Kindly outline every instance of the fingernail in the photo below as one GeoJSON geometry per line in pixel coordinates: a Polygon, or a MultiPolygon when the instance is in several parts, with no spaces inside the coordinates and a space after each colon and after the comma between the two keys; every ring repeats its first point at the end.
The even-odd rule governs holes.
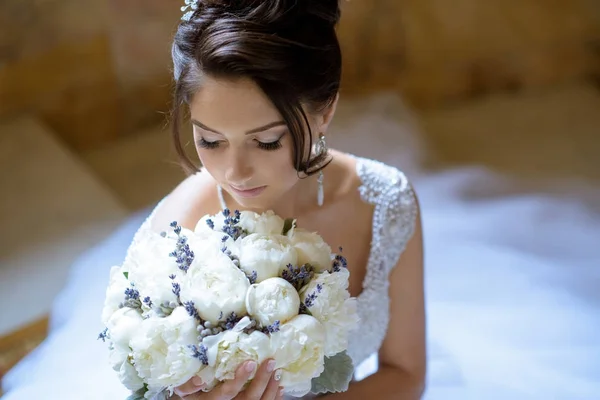
{"type": "Polygon", "coordinates": [[[245,367],[247,372],[253,372],[256,368],[257,363],[253,361],[246,363],[246,367],[245,367]]]}
{"type": "Polygon", "coordinates": [[[279,388],[278,396],[281,397],[284,395],[284,390],[282,387],[280,390],[279,388]]]}
{"type": "Polygon", "coordinates": [[[274,375],[274,379],[277,381],[279,381],[281,378],[282,374],[281,370],[277,370],[274,375]]]}
{"type": "Polygon", "coordinates": [[[275,368],[276,364],[275,360],[270,360],[267,365],[267,371],[269,372],[273,372],[275,368]]]}
{"type": "Polygon", "coordinates": [[[202,379],[200,377],[196,376],[195,375],[192,379],[192,383],[196,386],[201,386],[203,383],[202,379]]]}

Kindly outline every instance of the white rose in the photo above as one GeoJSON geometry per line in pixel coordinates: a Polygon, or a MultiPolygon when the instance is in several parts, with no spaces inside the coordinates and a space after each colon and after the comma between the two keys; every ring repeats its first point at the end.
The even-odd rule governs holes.
{"type": "Polygon", "coordinates": [[[226,318],[233,312],[238,316],[242,316],[246,314],[245,300],[247,291],[250,285],[247,276],[233,263],[231,259],[220,251],[215,249],[211,254],[198,259],[191,266],[181,285],[181,292],[180,296],[182,302],[193,302],[195,307],[202,319],[215,323],[226,318]]]}
{"type": "Polygon", "coordinates": [[[131,351],[129,345],[131,339],[140,326],[143,320],[141,315],[137,310],[129,308],[123,308],[116,311],[109,319],[106,324],[109,331],[111,344],[109,352],[109,362],[114,370],[119,372],[119,379],[129,390],[136,391],[143,387],[143,382],[130,362],[131,351]]]}
{"type": "Polygon", "coordinates": [[[319,376],[324,370],[324,349],[326,337],[324,328],[318,320],[310,316],[301,314],[281,326],[280,331],[275,333],[271,334],[271,342],[277,363],[276,368],[280,369],[282,373],[280,383],[285,389],[286,393],[299,397],[308,393],[311,387],[310,382],[313,378],[319,376]]]}
{"type": "Polygon", "coordinates": [[[258,284],[251,285],[246,297],[246,304],[247,312],[259,322],[264,327],[270,326],[278,321],[282,324],[288,321],[299,314],[300,299],[297,291],[289,282],[281,278],[269,278],[258,284]]]}
{"type": "Polygon", "coordinates": [[[201,371],[198,375],[205,382],[209,382],[209,387],[214,385],[217,382],[234,378],[236,369],[244,362],[252,360],[260,365],[267,359],[273,356],[269,337],[265,334],[259,331],[254,331],[248,335],[242,331],[251,324],[249,317],[244,317],[233,329],[225,331],[217,335],[207,337],[203,340],[203,344],[207,349],[207,355],[209,367],[201,371]]]}
{"type": "Polygon", "coordinates": [[[339,272],[330,273],[326,271],[315,276],[311,282],[300,290],[300,298],[312,315],[322,323],[325,328],[327,336],[325,351],[326,356],[331,356],[347,349],[348,345],[348,333],[357,328],[359,320],[357,309],[356,298],[351,298],[348,291],[349,279],[349,271],[345,268],[341,268],[339,272]]]}
{"type": "Polygon", "coordinates": [[[113,266],[110,271],[109,283],[106,292],[101,318],[103,325],[107,326],[109,318],[119,309],[119,305],[125,300],[125,290],[131,286],[124,274],[125,270],[119,266],[113,266]]]}
{"type": "Polygon", "coordinates": [[[177,307],[172,314],[164,318],[151,318],[143,320],[138,331],[130,341],[133,357],[133,363],[140,377],[146,381],[150,389],[173,388],[181,385],[186,382],[202,368],[201,361],[193,357],[189,345],[197,344],[197,323],[187,312],[183,307],[177,307]]]}
{"type": "Polygon", "coordinates": [[[282,218],[275,214],[273,211],[269,210],[264,213],[260,214],[249,211],[241,211],[239,226],[250,234],[257,233],[255,234],[272,235],[280,235],[282,234],[285,222],[282,218]]]}
{"type": "Polygon", "coordinates": [[[297,252],[298,258],[298,265],[301,266],[307,263],[312,265],[315,268],[316,272],[320,272],[331,269],[332,265],[332,252],[330,246],[316,233],[296,229],[291,236],[291,242],[297,252]]]}
{"type": "Polygon", "coordinates": [[[250,277],[256,271],[257,278],[256,283],[259,283],[269,278],[278,277],[288,264],[296,265],[297,261],[297,257],[296,252],[288,238],[281,235],[272,235],[250,234],[236,243],[236,246],[233,251],[239,257],[240,267],[250,277]]]}

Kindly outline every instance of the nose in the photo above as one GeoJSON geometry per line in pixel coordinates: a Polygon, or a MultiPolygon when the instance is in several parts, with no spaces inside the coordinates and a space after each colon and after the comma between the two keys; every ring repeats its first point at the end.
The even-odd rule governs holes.
{"type": "Polygon", "coordinates": [[[253,170],[251,162],[246,154],[242,151],[231,151],[228,157],[227,162],[226,178],[228,182],[236,186],[243,187],[252,178],[253,170]]]}

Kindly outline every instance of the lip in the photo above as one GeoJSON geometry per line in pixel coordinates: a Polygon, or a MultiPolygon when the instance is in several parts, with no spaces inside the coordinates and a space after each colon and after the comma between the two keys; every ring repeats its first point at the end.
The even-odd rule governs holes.
{"type": "Polygon", "coordinates": [[[240,189],[230,185],[230,187],[235,194],[241,197],[247,198],[251,198],[259,196],[266,188],[266,186],[264,186],[248,189],[240,189]]]}

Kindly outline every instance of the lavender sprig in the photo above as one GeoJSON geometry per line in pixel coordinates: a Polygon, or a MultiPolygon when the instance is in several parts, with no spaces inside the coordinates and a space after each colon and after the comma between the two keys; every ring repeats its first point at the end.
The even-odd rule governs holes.
{"type": "Polygon", "coordinates": [[[208,349],[204,344],[200,344],[199,346],[193,345],[191,345],[187,346],[191,349],[192,353],[192,357],[197,359],[201,361],[203,365],[209,365],[207,353],[208,349]]]}
{"type": "Polygon", "coordinates": [[[97,339],[100,340],[100,339],[104,342],[108,339],[110,339],[110,335],[108,332],[108,328],[105,328],[99,335],[97,339]]]}
{"type": "Polygon", "coordinates": [[[308,314],[309,312],[309,308],[313,306],[315,301],[320,293],[322,292],[323,287],[321,284],[317,284],[315,290],[307,296],[304,302],[300,304],[300,313],[308,314]]]}
{"type": "Polygon", "coordinates": [[[191,301],[183,303],[183,305],[190,316],[202,323],[202,319],[199,314],[197,310],[193,301],[191,301]]]}
{"type": "Polygon", "coordinates": [[[252,271],[252,274],[249,276],[247,275],[250,284],[255,284],[257,280],[257,271],[252,271]]]}
{"type": "Polygon", "coordinates": [[[264,328],[263,331],[264,333],[269,334],[275,333],[279,331],[280,329],[280,321],[278,320],[277,319],[274,323],[264,328]]]}
{"type": "MultiPolygon", "coordinates": [[[[339,272],[342,268],[347,268],[348,264],[346,258],[344,257],[340,254],[339,254],[335,256],[332,267],[331,273],[335,272],[339,272]]],[[[341,254],[342,250],[343,251],[342,247],[339,248],[341,254]]]]}
{"type": "Polygon", "coordinates": [[[153,304],[153,303],[150,297],[148,296],[146,297],[145,297],[143,301],[147,306],[147,307],[152,308],[153,304]]]}
{"type": "Polygon", "coordinates": [[[181,234],[182,227],[178,225],[176,221],[174,221],[169,225],[174,228],[174,231],[179,237],[176,244],[176,248],[173,252],[169,253],[169,256],[175,258],[179,269],[185,272],[187,272],[195,257],[194,252],[190,248],[188,242],[187,244],[188,238],[181,234]]]}
{"type": "Polygon", "coordinates": [[[241,215],[240,211],[236,210],[232,217],[230,209],[225,209],[222,213],[225,218],[224,225],[222,231],[230,237],[236,240],[241,237],[245,234],[242,228],[238,225],[240,221],[241,215]]]}
{"type": "Polygon", "coordinates": [[[299,290],[310,282],[314,276],[314,267],[309,264],[305,264],[299,267],[296,267],[291,264],[288,264],[281,274],[282,278],[287,281],[299,291],[299,290]]]}

